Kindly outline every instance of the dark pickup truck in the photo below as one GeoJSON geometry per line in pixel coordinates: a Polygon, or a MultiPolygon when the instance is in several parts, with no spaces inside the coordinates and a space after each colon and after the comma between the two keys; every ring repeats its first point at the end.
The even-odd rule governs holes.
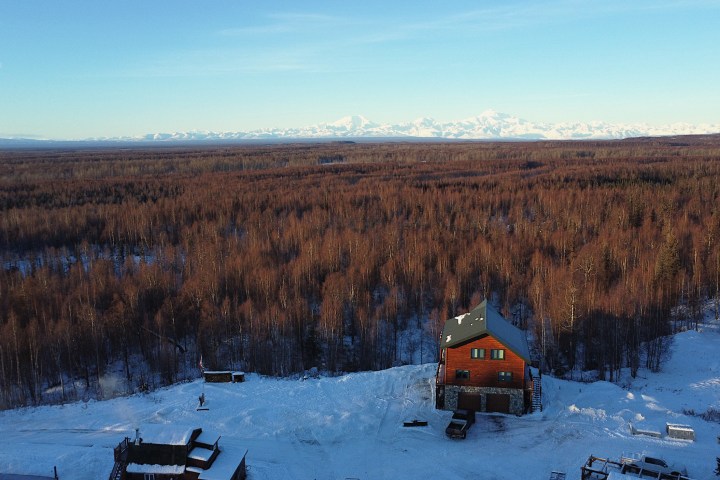
{"type": "Polygon", "coordinates": [[[452,418],[446,429],[446,433],[447,437],[464,439],[469,429],[475,421],[475,412],[471,410],[456,410],[453,414],[452,418]]]}

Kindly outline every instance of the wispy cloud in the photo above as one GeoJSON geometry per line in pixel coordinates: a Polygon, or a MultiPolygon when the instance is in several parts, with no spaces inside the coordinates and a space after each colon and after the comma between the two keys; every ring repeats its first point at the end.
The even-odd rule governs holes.
{"type": "Polygon", "coordinates": [[[609,0],[601,2],[589,0],[559,0],[552,2],[514,2],[496,7],[473,9],[441,16],[426,21],[402,22],[393,24],[392,33],[383,33],[369,34],[357,40],[370,43],[406,39],[433,32],[454,32],[460,34],[492,33],[498,31],[523,28],[535,25],[546,25],[556,23],[562,23],[590,18],[630,13],[675,10],[682,10],[690,8],[707,8],[716,9],[720,8],[720,0],[638,0],[631,2],[624,0],[609,0]]]}
{"type": "Polygon", "coordinates": [[[282,21],[297,23],[299,22],[306,23],[310,22],[315,23],[326,23],[341,20],[341,17],[326,14],[308,13],[300,13],[285,12],[281,13],[273,13],[268,15],[267,17],[282,21]]]}
{"type": "Polygon", "coordinates": [[[315,71],[321,68],[313,59],[311,53],[301,48],[267,49],[260,51],[247,51],[224,48],[177,52],[176,54],[159,58],[150,59],[143,64],[123,70],[117,75],[125,77],[143,78],[162,77],[207,77],[228,75],[315,71]]]}
{"type": "Polygon", "coordinates": [[[229,37],[251,35],[267,35],[287,33],[294,31],[289,25],[277,23],[270,24],[260,25],[228,28],[218,31],[218,35],[229,37]]]}
{"type": "Polygon", "coordinates": [[[346,23],[346,19],[339,17],[329,15],[312,13],[272,13],[265,16],[266,22],[254,25],[247,25],[222,29],[216,33],[222,36],[272,35],[298,33],[332,25],[337,26],[346,23]]]}
{"type": "MultiPolygon", "coordinates": [[[[719,8],[719,0],[638,0],[631,2],[612,0],[601,2],[586,0],[558,0],[550,2],[539,2],[522,0],[492,7],[451,12],[431,18],[416,17],[412,20],[379,15],[353,18],[310,12],[269,13],[260,18],[260,22],[216,31],[216,35],[223,37],[216,46],[202,50],[178,51],[173,55],[149,60],[144,64],[123,73],[124,76],[152,77],[205,76],[291,72],[345,72],[358,67],[355,62],[337,61],[350,53],[374,56],[382,45],[436,37],[441,42],[463,37],[471,37],[516,29],[573,22],[595,17],[618,15],[626,13],[688,8],[719,8]]],[[[407,69],[410,62],[404,62],[402,68],[407,69]]]]}

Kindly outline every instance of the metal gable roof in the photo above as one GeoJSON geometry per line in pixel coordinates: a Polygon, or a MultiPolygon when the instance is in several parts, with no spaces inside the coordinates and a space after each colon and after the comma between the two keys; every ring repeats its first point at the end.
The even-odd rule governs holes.
{"type": "Polygon", "coordinates": [[[528,345],[524,332],[507,321],[485,300],[469,312],[447,320],[444,327],[439,348],[451,348],[465,342],[484,335],[491,335],[528,363],[530,363],[530,357],[528,345]]]}

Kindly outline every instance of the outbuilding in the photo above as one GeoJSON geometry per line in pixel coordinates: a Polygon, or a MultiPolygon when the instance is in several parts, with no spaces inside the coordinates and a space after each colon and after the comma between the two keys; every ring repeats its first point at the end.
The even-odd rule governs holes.
{"type": "Polygon", "coordinates": [[[220,436],[205,432],[200,428],[175,428],[169,425],[147,425],[136,432],[135,439],[125,438],[115,449],[115,465],[109,480],[242,480],[246,478],[246,460],[247,450],[220,448],[220,436]]]}

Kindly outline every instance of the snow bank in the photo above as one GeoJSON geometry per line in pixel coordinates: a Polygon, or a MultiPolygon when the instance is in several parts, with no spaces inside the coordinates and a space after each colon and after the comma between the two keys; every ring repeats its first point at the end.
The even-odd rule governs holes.
{"type": "Polygon", "coordinates": [[[0,430],[3,436],[0,458],[0,471],[45,475],[56,464],[61,478],[84,480],[106,478],[113,466],[113,449],[125,436],[133,438],[137,427],[144,438],[154,427],[171,436],[170,441],[183,441],[190,430],[197,427],[220,434],[221,459],[236,467],[246,449],[249,472],[254,480],[308,478],[414,479],[434,477],[464,479],[472,477],[546,479],[553,470],[565,471],[570,479],[579,477],[580,469],[590,454],[617,459],[625,452],[651,454],[686,466],[692,479],[713,480],[719,426],[699,416],[711,409],[720,409],[720,334],[710,330],[702,332],[685,332],[674,337],[671,357],[657,375],[641,369],[639,377],[623,388],[607,382],[579,383],[543,376],[543,412],[526,416],[480,415],[464,441],[452,441],[443,434],[452,412],[436,411],[433,406],[435,364],[399,367],[379,372],[354,373],[341,377],[300,380],[278,379],[248,374],[246,383],[204,384],[211,410],[198,413],[195,408],[203,383],[199,380],[150,393],[105,401],[0,412],[0,430]],[[696,442],[631,435],[629,421],[639,429],[663,431],[666,423],[689,425],[696,433],[696,442]],[[429,422],[427,427],[403,428],[401,422],[415,419],[429,422]]]}

